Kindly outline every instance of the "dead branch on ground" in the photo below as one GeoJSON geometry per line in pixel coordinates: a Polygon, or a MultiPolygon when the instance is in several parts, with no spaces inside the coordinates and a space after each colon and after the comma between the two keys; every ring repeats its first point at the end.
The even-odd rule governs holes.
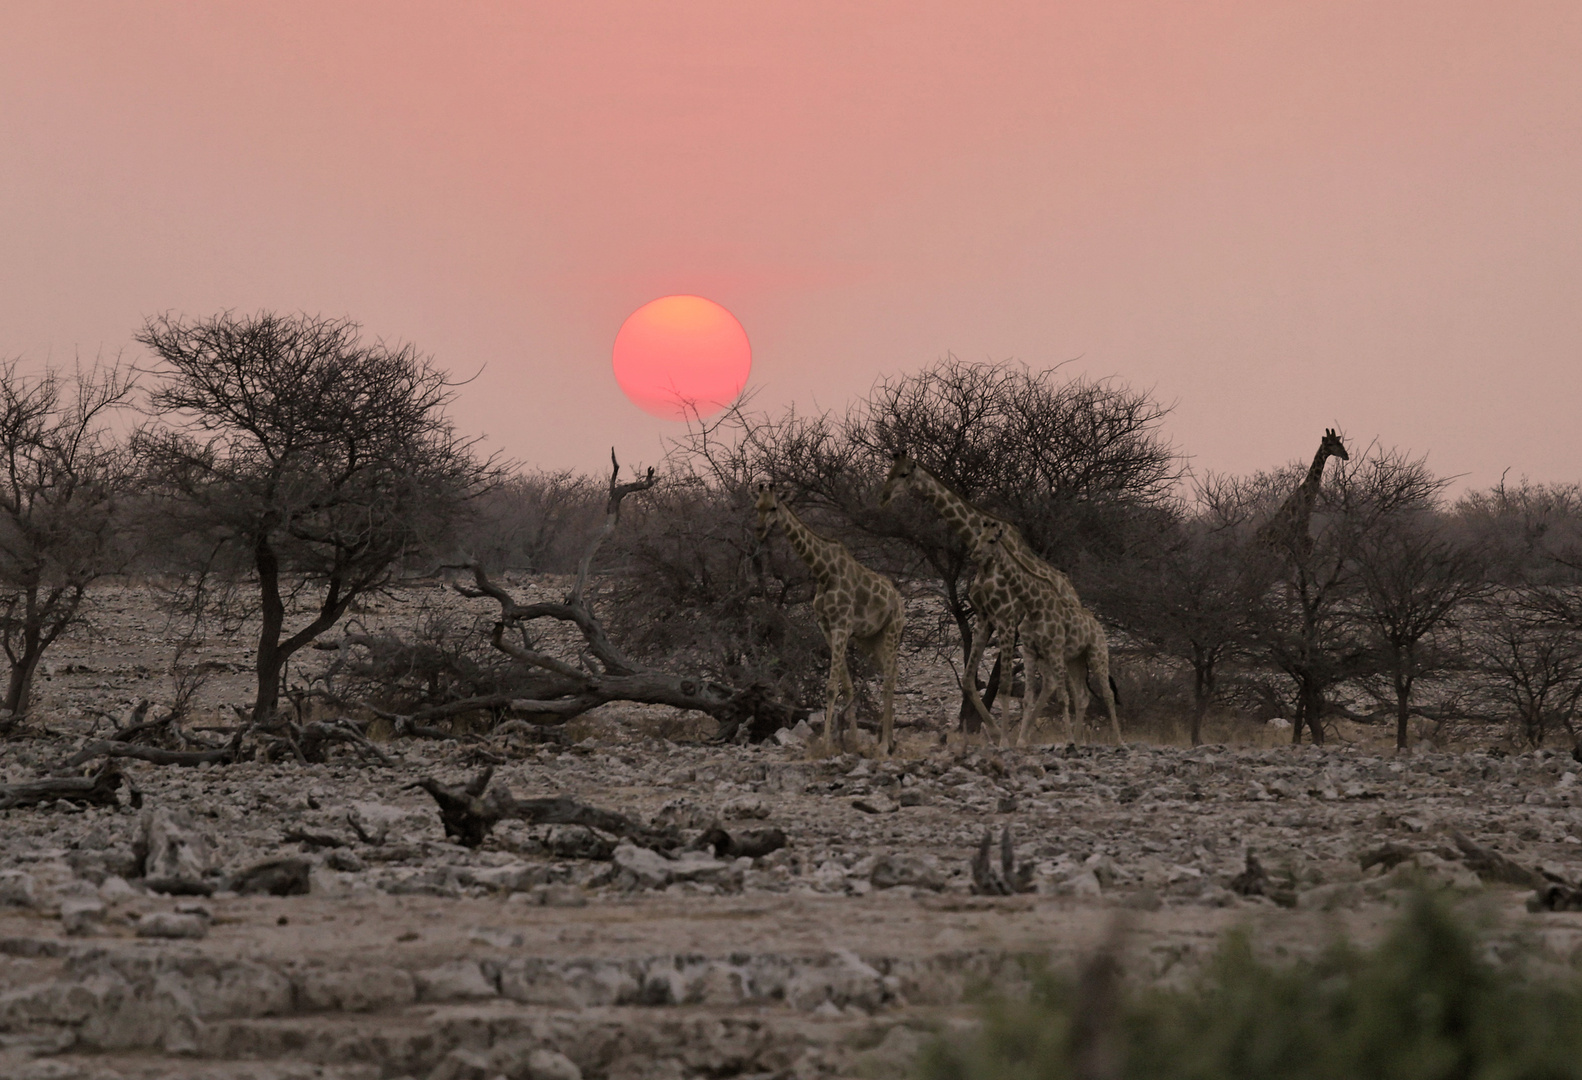
{"type": "Polygon", "coordinates": [[[518,799],[502,788],[487,791],[493,772],[492,767],[483,770],[464,785],[448,785],[428,777],[407,786],[426,790],[438,804],[446,834],[468,847],[477,847],[501,819],[518,819],[533,824],[565,824],[580,825],[630,840],[635,844],[657,850],[670,850],[680,845],[681,837],[675,828],[649,826],[620,814],[580,803],[565,797],[518,799]]]}
{"type": "Polygon", "coordinates": [[[1483,880],[1535,888],[1541,888],[1547,880],[1540,871],[1522,866],[1495,850],[1481,846],[1459,831],[1455,831],[1450,835],[1462,854],[1462,861],[1483,880]]]}
{"type": "Polygon", "coordinates": [[[63,800],[77,804],[113,807],[120,806],[116,791],[124,782],[128,788],[130,805],[135,809],[142,806],[142,793],[114,761],[108,761],[92,776],[47,777],[43,779],[0,786],[0,809],[22,808],[63,800]]]}
{"type": "Polygon", "coordinates": [[[162,765],[196,766],[205,763],[228,763],[234,759],[234,749],[230,746],[201,751],[176,751],[112,741],[95,741],[89,743],[66,761],[66,767],[75,767],[101,756],[113,758],[130,758],[162,765]]]}

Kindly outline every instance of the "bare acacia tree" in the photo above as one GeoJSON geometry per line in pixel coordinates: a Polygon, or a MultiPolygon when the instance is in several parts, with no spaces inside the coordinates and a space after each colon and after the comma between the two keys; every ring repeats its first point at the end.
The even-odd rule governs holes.
{"type": "Polygon", "coordinates": [[[1419,678],[1462,665],[1462,654],[1442,640],[1458,615],[1487,590],[1482,551],[1450,534],[1443,516],[1424,509],[1390,515],[1360,539],[1357,556],[1360,591],[1357,612],[1373,638],[1381,671],[1389,680],[1396,710],[1396,749],[1407,749],[1413,690],[1419,678]]]}
{"type": "Polygon", "coordinates": [[[1566,597],[1555,586],[1539,586],[1490,594],[1477,648],[1482,670],[1488,680],[1485,691],[1495,704],[1514,715],[1517,738],[1528,746],[1539,747],[1558,727],[1575,739],[1578,734],[1577,721],[1582,708],[1582,649],[1570,611],[1577,603],[1577,597],[1566,597]]]}
{"type": "Polygon", "coordinates": [[[266,722],[276,710],[284,665],[291,656],[334,625],[357,597],[386,586],[399,562],[453,527],[469,499],[488,486],[494,469],[474,456],[472,442],[458,437],[444,414],[455,384],[413,347],[362,343],[359,326],[348,320],[264,312],[251,316],[224,314],[191,322],[166,315],[148,321],[137,338],[163,361],[149,404],[168,426],[146,431],[138,444],[170,514],[184,531],[205,538],[213,555],[194,580],[246,581],[258,591],[248,609],[260,616],[253,722],[266,722]],[[311,607],[305,623],[287,630],[288,605],[305,599],[311,607]]]}
{"type": "Polygon", "coordinates": [[[1491,490],[1466,494],[1456,507],[1456,520],[1485,552],[1490,586],[1476,606],[1478,617],[1471,634],[1485,683],[1481,689],[1498,711],[1514,718],[1517,739],[1537,747],[1558,727],[1577,737],[1577,719],[1582,706],[1582,517],[1582,485],[1506,484],[1503,480],[1491,490]]]}
{"type": "Polygon", "coordinates": [[[1577,584],[1582,577],[1582,484],[1543,485],[1524,481],[1510,486],[1503,480],[1491,490],[1467,493],[1454,508],[1458,523],[1487,553],[1491,579],[1508,587],[1577,584]]]}
{"type": "MultiPolygon", "coordinates": [[[[1309,538],[1290,538],[1282,545],[1283,569],[1274,586],[1265,592],[1253,616],[1259,650],[1291,679],[1298,707],[1292,742],[1300,742],[1305,727],[1317,744],[1325,741],[1322,721],[1327,692],[1341,683],[1370,673],[1376,658],[1357,612],[1361,583],[1359,555],[1368,541],[1401,515],[1429,509],[1447,482],[1431,474],[1424,460],[1374,446],[1332,472],[1320,492],[1309,538]]],[[[1287,482],[1265,477],[1257,481],[1271,491],[1290,490],[1287,482]]]]}
{"type": "Polygon", "coordinates": [[[89,588],[98,579],[123,567],[127,547],[117,536],[118,501],[128,490],[132,477],[128,456],[107,427],[112,413],[128,403],[134,380],[118,366],[96,367],[67,376],[50,369],[33,378],[21,374],[16,360],[0,363],[0,643],[11,666],[4,705],[14,719],[28,710],[36,670],[45,650],[78,619],[89,588]]]}

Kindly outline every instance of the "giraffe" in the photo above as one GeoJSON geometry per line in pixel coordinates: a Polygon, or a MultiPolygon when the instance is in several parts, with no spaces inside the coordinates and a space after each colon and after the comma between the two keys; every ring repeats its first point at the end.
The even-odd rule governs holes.
{"type": "Polygon", "coordinates": [[[1094,676],[1099,686],[1117,745],[1122,744],[1123,740],[1118,721],[1115,686],[1110,673],[1107,635],[1093,611],[1085,606],[1079,606],[1073,618],[1072,632],[1067,636],[1065,665],[1068,687],[1074,699],[1074,715],[1080,720],[1085,718],[1089,697],[1089,675],[1094,676]]]}
{"type": "Polygon", "coordinates": [[[1340,438],[1332,428],[1326,430],[1320,446],[1302,482],[1287,498],[1273,515],[1257,530],[1257,539],[1267,547],[1288,553],[1299,563],[1305,563],[1313,549],[1313,539],[1310,532],[1311,513],[1321,487],[1323,470],[1328,457],[1334,456],[1346,462],[1350,456],[1340,438]]]}
{"type": "MultiPolygon", "coordinates": [[[[902,488],[932,504],[972,553],[982,531],[993,526],[1003,527],[1002,544],[1029,556],[1055,593],[1071,608],[1080,608],[1080,602],[1069,578],[1034,555],[1017,529],[1007,521],[973,506],[926,468],[903,453],[896,453],[880,494],[879,505],[886,508],[902,488]]],[[[998,631],[1002,650],[1015,639],[1024,614],[1018,600],[1003,578],[998,562],[986,563],[975,556],[976,573],[967,595],[974,612],[979,615],[980,625],[971,632],[964,685],[969,700],[997,741],[1001,731],[984,705],[977,686],[977,671],[991,639],[998,631]]],[[[1031,680],[1034,669],[1024,651],[1024,680],[1031,680]]]]}
{"type": "Polygon", "coordinates": [[[771,483],[758,483],[755,507],[757,517],[756,532],[760,542],[766,542],[775,523],[780,523],[797,555],[810,567],[817,585],[813,605],[814,615],[829,644],[831,655],[825,722],[825,742],[832,750],[835,745],[837,703],[844,697],[843,709],[852,711],[851,727],[855,736],[855,691],[846,662],[847,644],[856,643],[871,655],[882,668],[884,683],[880,744],[886,754],[894,753],[893,717],[899,646],[905,623],[904,606],[900,592],[890,579],[860,564],[842,543],[816,534],[780,500],[771,483]]]}
{"type": "Polygon", "coordinates": [[[1085,714],[1088,697],[1088,674],[1096,675],[1117,744],[1123,743],[1109,671],[1107,637],[1094,613],[1080,604],[1072,605],[1055,589],[1035,556],[1019,551],[1005,540],[1011,534],[1004,524],[995,524],[982,529],[974,540],[973,553],[982,566],[996,566],[1023,609],[1022,636],[1040,670],[1042,686],[1036,699],[1031,694],[1031,679],[1027,681],[1017,742],[1024,742],[1030,726],[1052,694],[1059,700],[1066,723],[1068,741],[1075,742],[1075,722],[1085,714]]]}

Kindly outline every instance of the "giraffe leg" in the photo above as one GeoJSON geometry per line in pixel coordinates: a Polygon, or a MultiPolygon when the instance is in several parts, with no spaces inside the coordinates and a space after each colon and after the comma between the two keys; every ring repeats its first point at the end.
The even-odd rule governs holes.
{"type": "Polygon", "coordinates": [[[844,689],[851,685],[846,663],[846,653],[850,633],[841,630],[831,630],[828,635],[831,652],[831,663],[827,685],[827,704],[825,716],[825,744],[834,753],[836,746],[836,736],[840,729],[837,710],[844,689]]]}
{"type": "Polygon", "coordinates": [[[1019,652],[1022,660],[1024,687],[1020,718],[1013,743],[1019,746],[1026,743],[1032,725],[1045,701],[1043,684],[1047,681],[1043,676],[1043,664],[1024,640],[1020,644],[1019,652]]]}
{"type": "Polygon", "coordinates": [[[1069,665],[1062,665],[1066,670],[1059,672],[1051,671],[1050,676],[1054,678],[1058,677],[1063,691],[1066,727],[1068,743],[1077,744],[1078,722],[1081,718],[1072,707],[1071,699],[1075,696],[1071,688],[1072,673],[1069,665]]]}
{"type": "Polygon", "coordinates": [[[1091,696],[1088,686],[1089,667],[1085,653],[1066,659],[1064,675],[1068,694],[1070,698],[1074,724],[1086,727],[1087,710],[1091,696]]]}
{"type": "Polygon", "coordinates": [[[1065,718],[1068,735],[1072,733],[1074,719],[1070,694],[1066,680],[1059,669],[1062,665],[1051,661],[1045,672],[1046,694],[1052,694],[1058,699],[1061,711],[1065,718]]]}
{"type": "Polygon", "coordinates": [[[983,618],[980,626],[974,629],[964,678],[963,687],[971,704],[981,719],[985,730],[995,742],[1002,741],[999,728],[983,701],[977,687],[977,673],[988,644],[996,629],[994,624],[983,618]]]}
{"type": "Polygon", "coordinates": [[[1117,745],[1123,745],[1123,737],[1119,726],[1116,703],[1110,680],[1107,646],[1106,642],[1100,641],[1090,649],[1089,668],[1098,681],[1100,695],[1105,705],[1117,745]]]}
{"type": "Polygon", "coordinates": [[[1035,695],[1033,691],[1033,671],[1024,666],[1024,701],[1022,722],[1017,742],[1024,742],[1029,732],[1030,724],[1046,706],[1052,695],[1059,698],[1063,710],[1069,706],[1062,679],[1057,678],[1051,662],[1040,658],[1036,663],[1039,684],[1035,695]]]}
{"type": "Polygon", "coordinates": [[[857,698],[853,679],[851,678],[849,665],[843,663],[841,694],[844,702],[841,708],[840,723],[838,727],[842,751],[849,746],[854,749],[860,747],[860,734],[857,718],[857,698]]]}
{"type": "Polygon", "coordinates": [[[883,705],[880,739],[882,751],[885,755],[893,755],[895,751],[894,724],[894,701],[898,670],[898,652],[904,626],[904,614],[899,612],[887,627],[879,647],[879,657],[884,676],[883,705]]]}

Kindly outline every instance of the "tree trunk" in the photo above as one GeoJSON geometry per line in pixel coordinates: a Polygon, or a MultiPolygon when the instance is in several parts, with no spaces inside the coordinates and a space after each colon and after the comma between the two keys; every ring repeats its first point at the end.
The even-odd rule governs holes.
{"type": "Polygon", "coordinates": [[[1215,674],[1213,661],[1204,659],[1200,654],[1194,664],[1194,707],[1190,722],[1189,736],[1191,745],[1195,747],[1202,744],[1202,725],[1215,690],[1215,674]]]}
{"type": "Polygon", "coordinates": [[[1300,744],[1302,728],[1305,722],[1310,731],[1314,745],[1324,745],[1324,737],[1321,718],[1323,702],[1322,692],[1314,685],[1304,681],[1302,690],[1297,721],[1293,726],[1293,744],[1300,744]]]}
{"type": "MultiPolygon", "coordinates": [[[[980,683],[979,688],[985,709],[992,710],[1002,679],[1004,653],[1002,648],[996,651],[996,658],[986,683],[980,683]]],[[[979,732],[982,727],[982,719],[971,703],[971,698],[963,686],[959,715],[961,730],[969,734],[979,732]]],[[[976,678],[975,673],[967,673],[972,677],[976,678]]]]}
{"type": "Polygon", "coordinates": [[[29,586],[26,591],[25,615],[21,633],[21,654],[13,654],[4,707],[16,718],[24,715],[31,703],[31,691],[42,652],[42,615],[37,605],[37,586],[29,586]]]}
{"type": "Polygon", "coordinates": [[[343,581],[333,573],[327,582],[325,596],[318,614],[311,622],[285,641],[281,640],[285,617],[284,603],[280,595],[279,563],[266,534],[260,538],[255,548],[255,562],[259,575],[262,616],[256,662],[257,692],[252,712],[253,723],[260,723],[272,716],[278,705],[284,668],[291,655],[336,623],[355,594],[356,589],[347,589],[343,596],[343,581]]]}
{"type": "Polygon", "coordinates": [[[267,529],[262,529],[255,545],[255,566],[259,575],[261,606],[261,622],[256,659],[257,690],[252,715],[253,723],[261,723],[273,713],[278,702],[281,670],[285,659],[280,654],[279,643],[284,621],[284,606],[279,589],[279,562],[270,542],[267,529]]]}
{"type": "Polygon", "coordinates": [[[1397,672],[1394,680],[1397,700],[1397,718],[1396,747],[1398,751],[1408,750],[1408,726],[1410,707],[1411,681],[1397,672]]]}
{"type": "Polygon", "coordinates": [[[37,634],[30,634],[22,656],[11,668],[5,702],[5,707],[14,718],[25,714],[31,703],[31,693],[36,672],[43,651],[36,646],[37,634]]]}

